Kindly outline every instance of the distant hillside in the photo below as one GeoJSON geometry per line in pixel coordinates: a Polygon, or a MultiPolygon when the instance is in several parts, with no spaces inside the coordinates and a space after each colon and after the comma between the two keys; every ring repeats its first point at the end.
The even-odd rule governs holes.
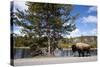
{"type": "Polygon", "coordinates": [[[72,38],[74,42],[83,42],[87,43],[95,41],[97,41],[97,36],[80,36],[82,37],[78,37],[72,38]]]}
{"type": "Polygon", "coordinates": [[[97,48],[97,36],[83,36],[79,37],[69,38],[65,38],[59,43],[63,45],[60,46],[66,47],[70,46],[79,42],[81,42],[86,43],[90,45],[94,48],[97,48]]]}

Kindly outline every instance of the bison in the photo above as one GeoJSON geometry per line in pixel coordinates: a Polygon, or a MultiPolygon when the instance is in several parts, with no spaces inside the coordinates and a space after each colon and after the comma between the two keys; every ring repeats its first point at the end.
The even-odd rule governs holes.
{"type": "Polygon", "coordinates": [[[90,48],[91,48],[89,44],[83,43],[76,43],[76,45],[72,45],[72,48],[73,54],[77,51],[79,55],[79,57],[82,56],[86,56],[90,55],[90,48]]]}

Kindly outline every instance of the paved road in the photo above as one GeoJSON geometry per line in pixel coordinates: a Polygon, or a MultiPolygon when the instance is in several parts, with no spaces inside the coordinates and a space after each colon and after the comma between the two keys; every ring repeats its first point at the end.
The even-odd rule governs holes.
{"type": "Polygon", "coordinates": [[[93,56],[89,57],[59,57],[53,58],[55,57],[51,58],[30,58],[22,59],[18,59],[14,60],[14,65],[17,66],[23,66],[26,65],[24,66],[31,65],[38,65],[51,64],[55,64],[68,63],[80,62],[84,62],[95,61],[97,60],[97,56],[93,56]]]}

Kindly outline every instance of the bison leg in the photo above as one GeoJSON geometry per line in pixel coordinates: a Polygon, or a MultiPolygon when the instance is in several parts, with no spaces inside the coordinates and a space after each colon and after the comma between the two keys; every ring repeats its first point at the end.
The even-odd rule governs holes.
{"type": "Polygon", "coordinates": [[[82,57],[84,57],[84,51],[82,51],[82,57]]]}
{"type": "Polygon", "coordinates": [[[78,50],[79,57],[81,57],[81,50],[78,50]]]}
{"type": "Polygon", "coordinates": [[[81,52],[79,52],[79,57],[81,57],[81,52]]]}
{"type": "Polygon", "coordinates": [[[90,56],[90,50],[87,50],[87,55],[90,56]]]}
{"type": "Polygon", "coordinates": [[[85,56],[90,56],[90,50],[89,49],[85,49],[84,52],[85,52],[85,56]]]}
{"type": "Polygon", "coordinates": [[[84,51],[79,49],[78,52],[80,58],[81,56],[84,57],[84,51]]]}

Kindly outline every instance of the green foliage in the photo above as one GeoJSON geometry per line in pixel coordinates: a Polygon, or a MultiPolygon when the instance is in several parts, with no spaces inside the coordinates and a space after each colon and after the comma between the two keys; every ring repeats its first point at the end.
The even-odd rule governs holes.
{"type": "Polygon", "coordinates": [[[24,27],[23,32],[29,33],[29,32],[36,31],[33,33],[38,33],[39,36],[44,35],[44,32],[48,33],[46,30],[46,29],[53,30],[53,32],[61,33],[64,34],[68,33],[72,31],[76,28],[74,22],[74,20],[77,18],[74,16],[70,16],[70,13],[73,7],[72,5],[64,4],[65,5],[61,4],[57,4],[45,3],[38,3],[26,2],[27,7],[28,5],[28,10],[22,11],[21,12],[18,8],[17,11],[16,13],[15,13],[18,18],[17,19],[15,23],[17,25],[24,27]],[[66,18],[61,19],[61,16],[65,16],[66,18]],[[66,23],[69,23],[69,25],[62,26],[66,23]],[[60,11],[62,8],[63,12],[60,11]],[[70,20],[71,22],[68,21],[70,20]],[[21,20],[18,20],[19,19],[21,20]]]}
{"type": "Polygon", "coordinates": [[[68,48],[68,44],[61,44],[57,47],[62,48],[68,48]]]}
{"type": "MultiPolygon", "coordinates": [[[[36,47],[34,46],[43,47],[53,48],[57,47],[58,41],[63,38],[62,35],[63,34],[68,34],[74,30],[76,29],[75,22],[74,22],[78,16],[78,14],[77,14],[74,16],[73,16],[70,14],[73,8],[73,6],[69,4],[60,4],[44,3],[40,3],[26,2],[26,4],[28,8],[27,10],[22,11],[18,9],[15,9],[18,11],[14,14],[17,16],[13,19],[15,21],[13,22],[15,25],[23,27],[21,31],[23,33],[27,36],[28,39],[24,39],[24,37],[20,39],[18,38],[17,37],[16,43],[17,43],[21,44],[25,46],[36,47]],[[64,17],[66,18],[61,18],[64,17]]],[[[17,46],[21,46],[19,45],[17,44],[17,46]]]]}

